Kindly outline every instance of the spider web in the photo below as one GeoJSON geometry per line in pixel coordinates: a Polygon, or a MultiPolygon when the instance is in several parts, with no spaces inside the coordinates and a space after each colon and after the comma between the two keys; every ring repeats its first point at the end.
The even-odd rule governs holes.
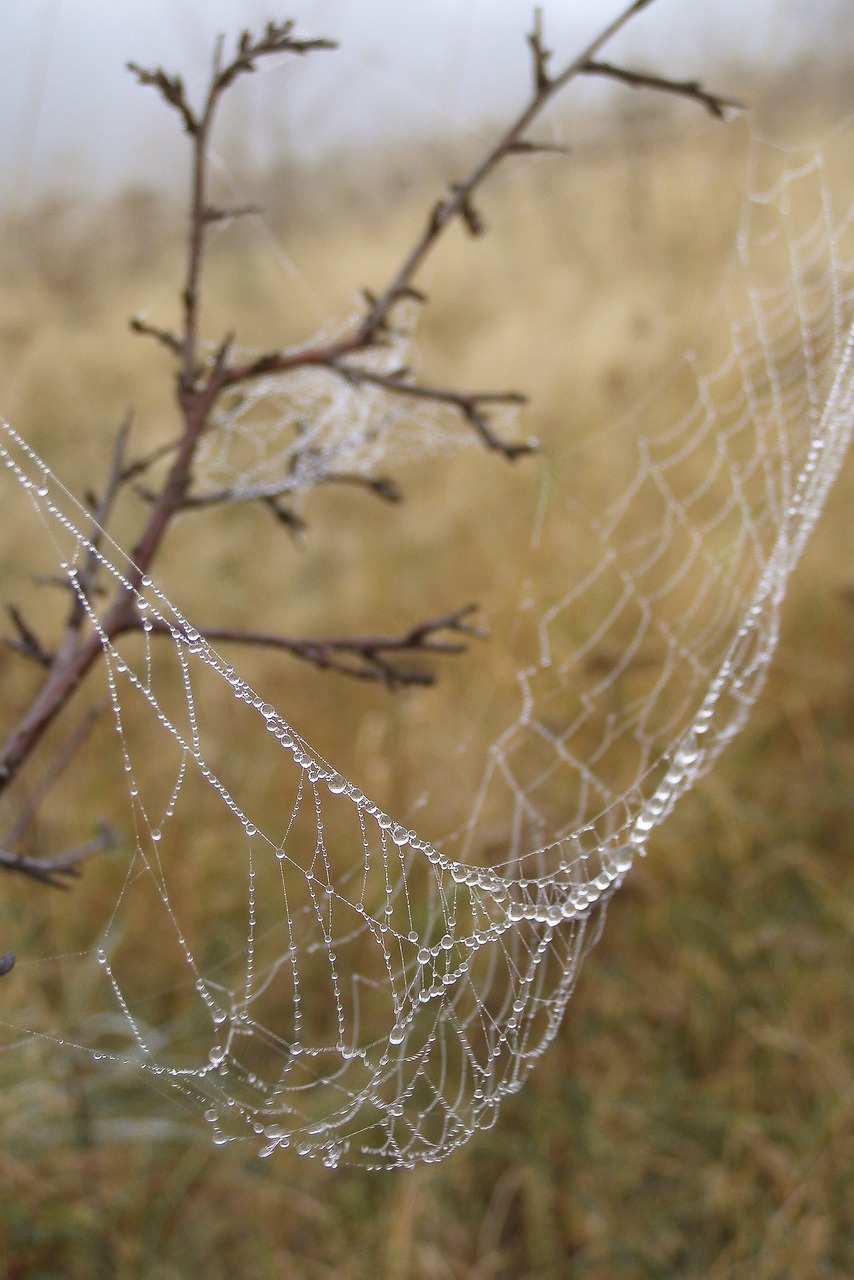
{"type": "MultiPolygon", "coordinates": [[[[554,1035],[609,901],[683,793],[705,772],[745,721],[773,655],[787,583],[849,445],[854,405],[854,209],[834,207],[836,153],[850,146],[850,131],[840,131],[822,151],[800,154],[754,142],[735,265],[720,303],[719,350],[703,360],[691,353],[622,426],[624,473],[615,476],[613,501],[586,523],[579,516],[571,465],[555,453],[553,486],[539,510],[512,627],[494,637],[517,673],[498,733],[470,747],[479,781],[461,801],[463,818],[451,833],[401,823],[328,762],[216,652],[148,578],[134,593],[146,626],[143,635],[113,642],[100,632],[130,852],[101,908],[96,930],[66,962],[85,972],[99,1013],[29,1030],[154,1077],[203,1110],[218,1142],[254,1137],[263,1156],[287,1145],[326,1162],[385,1167],[437,1160],[495,1121],[502,1099],[518,1090],[554,1035]],[[221,921],[197,905],[192,837],[216,882],[221,921]],[[175,977],[167,990],[149,981],[151,948],[175,977]],[[691,385],[687,409],[673,419],[673,384],[691,385]],[[230,911],[236,901],[246,905],[238,928],[230,911]]],[[[378,416],[375,393],[352,388],[338,401],[305,376],[265,379],[249,405],[233,403],[218,419],[204,458],[206,480],[246,496],[291,476],[296,490],[340,469],[373,468],[396,424],[395,412],[378,416]]],[[[24,497],[45,545],[96,633],[100,624],[80,577],[92,556],[106,579],[129,587],[130,562],[109,539],[94,540],[90,521],[26,441],[4,424],[1,439],[7,489],[24,497]]]]}
{"type": "MultiPolygon", "coordinates": [[[[215,493],[219,500],[239,502],[266,497],[299,498],[321,485],[339,481],[371,480],[378,466],[458,449],[471,441],[471,433],[464,430],[452,406],[426,402],[415,415],[404,397],[393,397],[381,386],[341,384],[326,370],[306,366],[283,378],[280,373],[261,377],[223,400],[213,413],[210,428],[201,439],[193,478],[198,493],[215,493]]],[[[394,329],[382,347],[364,353],[352,365],[389,378],[418,359],[413,343],[419,307],[411,303],[397,306],[394,329]]],[[[329,342],[354,330],[359,317],[354,316],[337,330],[315,335],[311,345],[329,342]]]]}

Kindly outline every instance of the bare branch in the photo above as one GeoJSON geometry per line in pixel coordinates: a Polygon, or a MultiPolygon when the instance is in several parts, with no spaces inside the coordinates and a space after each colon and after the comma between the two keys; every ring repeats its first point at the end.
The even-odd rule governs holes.
{"type": "Polygon", "coordinates": [[[411,284],[413,279],[446,227],[457,216],[466,216],[464,211],[471,208],[472,196],[503,160],[525,148],[525,134],[546,103],[583,71],[584,66],[594,59],[599,50],[633,18],[650,4],[653,0],[633,0],[593,41],[556,76],[548,76],[547,65],[550,55],[543,42],[541,18],[535,16],[534,30],[528,38],[535,64],[534,87],[530,100],[514,121],[463,181],[454,185],[449,195],[435,206],[426,225],[390,282],[364,317],[359,331],[366,344],[385,324],[391,306],[411,284]]]}
{"type": "Polygon", "coordinates": [[[530,141],[523,139],[518,139],[508,144],[508,154],[554,154],[566,156],[570,154],[570,148],[561,144],[530,141]]]}
{"type": "Polygon", "coordinates": [[[590,60],[581,69],[584,74],[590,74],[613,79],[631,88],[645,88],[686,98],[699,103],[707,109],[712,116],[718,119],[726,119],[729,114],[743,109],[744,104],[736,100],[708,91],[696,80],[679,81],[632,70],[601,61],[590,60]]]}
{"type": "Polygon", "coordinates": [[[170,107],[177,111],[181,118],[185,132],[194,138],[199,132],[200,122],[192,110],[186,98],[183,80],[178,76],[170,76],[160,67],[153,70],[146,69],[129,60],[125,66],[133,74],[141,85],[153,87],[158,91],[170,107]]]}
{"type": "MultiPolygon", "coordinates": [[[[260,501],[274,507],[276,516],[299,532],[305,530],[305,522],[289,509],[284,509],[279,505],[283,496],[294,494],[295,486],[289,482],[284,482],[280,488],[253,492],[226,488],[204,492],[186,494],[181,505],[182,510],[196,510],[222,505],[260,501]]],[[[319,474],[313,482],[313,487],[340,485],[363,488],[387,502],[396,503],[401,502],[403,496],[395,481],[388,477],[363,476],[356,473],[330,471],[319,474]]],[[[160,495],[143,485],[135,485],[134,490],[145,502],[154,503],[160,495]]]]}
{"type": "Polygon", "coordinates": [[[45,668],[49,668],[52,660],[52,655],[42,644],[34,632],[26,622],[18,608],[13,605],[9,605],[7,610],[18,634],[18,639],[4,638],[7,646],[29,658],[45,668]]]}
{"type": "Polygon", "coordinates": [[[129,328],[135,333],[152,337],[165,347],[174,355],[180,356],[182,349],[182,345],[178,337],[170,331],[150,324],[139,317],[133,317],[129,322],[129,328]]]}
{"type": "Polygon", "coordinates": [[[70,886],[65,882],[80,875],[80,863],[90,856],[116,846],[118,842],[118,835],[106,825],[102,825],[93,838],[48,858],[34,858],[15,854],[0,847],[0,870],[19,873],[55,888],[66,889],[70,886]]]}
{"type": "MultiPolygon", "coordinates": [[[[407,685],[430,685],[435,681],[432,673],[397,660],[398,655],[455,655],[465,652],[467,647],[463,640],[448,639],[447,635],[483,639],[487,634],[468,620],[477,608],[476,604],[416,625],[402,635],[297,637],[268,632],[227,628],[198,628],[198,634],[213,644],[229,643],[285,651],[319,668],[361,679],[381,681],[391,688],[407,685]]],[[[150,633],[172,636],[174,631],[166,622],[155,620],[150,633]]]]}
{"type": "Polygon", "coordinates": [[[122,484],[127,482],[149,469],[159,461],[176,451],[180,443],[180,438],[175,438],[156,447],[146,454],[126,465],[121,476],[122,484]]]}
{"type": "Polygon", "coordinates": [[[300,39],[294,37],[295,21],[288,20],[280,24],[269,22],[262,37],[254,38],[247,29],[240,36],[234,58],[216,74],[212,86],[212,93],[219,95],[241,74],[253,72],[258,58],[275,54],[290,53],[301,55],[320,50],[333,50],[337,48],[337,42],[322,38],[300,39]]]}
{"type": "Polygon", "coordinates": [[[483,407],[491,404],[506,405],[519,405],[527,403],[527,398],[520,392],[459,392],[449,388],[424,385],[408,380],[404,370],[389,376],[341,362],[329,365],[351,382],[373,384],[394,393],[451,405],[473,426],[487,448],[499,452],[510,461],[536,451],[537,443],[531,440],[515,442],[506,441],[493,430],[483,407]]]}
{"type": "Polygon", "coordinates": [[[547,49],[544,45],[542,31],[542,9],[538,7],[534,13],[534,26],[527,38],[532,54],[534,94],[539,95],[546,93],[550,87],[551,81],[547,68],[549,61],[553,55],[553,51],[547,49]]]}
{"type": "MultiPolygon", "coordinates": [[[[453,184],[448,195],[435,204],[422,231],[384,290],[377,294],[365,289],[366,312],[356,331],[325,346],[265,353],[251,362],[224,370],[222,387],[231,386],[266,373],[319,364],[338,365],[343,357],[371,347],[389,328],[390,311],[398,300],[405,297],[423,298],[412,280],[451,221],[460,217],[473,235],[480,235],[485,227],[472,197],[503,160],[516,154],[564,149],[528,140],[524,134],[549,101],[578,75],[595,73],[623,79],[627,83],[692,98],[717,115],[737,108],[739,103],[708,91],[691,81],[680,82],[623,71],[595,60],[599,50],[654,0],[634,0],[576,57],[559,74],[549,75],[548,64],[552,55],[543,42],[541,13],[536,11],[534,28],[528,37],[534,63],[534,87],[528,104],[463,181],[453,184]]],[[[489,447],[499,447],[485,434],[489,447]]],[[[520,450],[512,448],[510,456],[518,456],[520,450]]]]}
{"type": "Polygon", "coordinates": [[[354,473],[333,472],[320,477],[319,485],[333,485],[338,484],[363,488],[367,490],[379,498],[390,503],[398,503],[403,501],[403,493],[395,481],[389,477],[378,477],[364,476],[354,473]]]}
{"type": "MultiPolygon", "coordinates": [[[[475,207],[470,193],[463,193],[458,212],[468,231],[474,238],[484,234],[486,230],[486,225],[481,214],[475,207]]],[[[451,191],[454,192],[458,189],[452,185],[451,191]]],[[[437,210],[437,215],[442,206],[440,205],[437,210]]]]}
{"type": "Polygon", "coordinates": [[[222,208],[208,205],[203,211],[203,216],[206,222],[210,224],[226,221],[230,221],[241,217],[260,214],[262,212],[261,207],[255,204],[250,203],[246,205],[222,208]]]}
{"type": "Polygon", "coordinates": [[[299,540],[306,530],[306,523],[304,519],[284,503],[279,495],[269,495],[262,500],[279,523],[286,528],[295,539],[299,540]]]}
{"type": "Polygon", "coordinates": [[[360,334],[356,333],[318,346],[303,346],[292,349],[268,351],[244,363],[227,366],[223,369],[219,380],[218,393],[270,373],[277,373],[312,366],[331,366],[343,356],[362,350],[368,345],[360,334]]]}

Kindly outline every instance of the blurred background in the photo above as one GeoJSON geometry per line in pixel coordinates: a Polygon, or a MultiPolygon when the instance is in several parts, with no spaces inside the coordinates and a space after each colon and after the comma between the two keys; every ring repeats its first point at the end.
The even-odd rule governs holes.
{"type": "MultiPolygon", "coordinates": [[[[532,9],[524,0],[439,0],[431,6],[394,4],[392,0],[298,0],[287,11],[307,34],[327,34],[341,42],[336,57],[292,66],[285,78],[269,70],[242,84],[231,99],[231,143],[247,163],[260,165],[290,157],[311,164],[331,153],[339,159],[356,147],[422,143],[504,117],[527,90],[529,70],[522,35],[531,27],[532,9]]],[[[191,86],[202,84],[217,33],[262,25],[271,16],[261,0],[129,0],[117,7],[98,0],[5,0],[0,58],[6,117],[0,145],[4,204],[21,205],[38,195],[65,191],[77,196],[143,184],[174,192],[183,171],[181,144],[123,68],[127,60],[179,68],[191,86]]],[[[700,5],[658,0],[619,36],[610,53],[661,71],[678,64],[690,78],[716,77],[716,83],[736,96],[747,93],[755,108],[781,80],[802,91],[813,77],[819,89],[831,74],[843,81],[850,41],[850,14],[845,0],[824,0],[808,9],[794,0],[757,0],[749,6],[726,0],[700,5]]],[[[558,60],[566,60],[620,11],[607,0],[579,0],[574,4],[545,6],[546,34],[558,60]]],[[[590,84],[574,92],[574,105],[614,106],[625,95],[611,86],[590,84]]]]}
{"type": "MultiPolygon", "coordinates": [[[[493,1278],[498,1277],[842,1277],[854,1273],[854,684],[854,477],[848,465],[794,580],[773,673],[745,732],[660,830],[655,849],[614,902],[555,1043],[495,1127],[438,1167],[384,1175],[323,1170],[285,1151],[262,1163],[249,1147],[214,1148],[203,1122],[154,1091],[8,1031],[0,1057],[0,1259],[8,1276],[493,1278]]],[[[620,465],[618,423],[688,345],[714,344],[710,304],[733,259],[750,133],[813,145],[854,108],[848,4],[658,0],[618,38],[608,56],[679,78],[698,78],[749,105],[751,120],[717,125],[695,107],[601,85],[579,85],[546,117],[540,134],[571,146],[568,158],[526,161],[500,175],[482,202],[491,229],[483,244],[453,237],[429,274],[432,303],[417,333],[423,366],[461,385],[517,385],[531,394],[524,431],[586,445],[585,504],[595,511],[620,465]]],[[[133,408],[135,440],[153,444],[174,430],[171,369],[163,353],[127,332],[128,316],[173,317],[183,258],[187,147],[160,101],[121,70],[126,59],[179,71],[200,90],[216,36],[284,16],[256,0],[5,0],[0,51],[5,120],[0,139],[3,234],[0,240],[0,410],[80,494],[99,469],[118,422],[133,408]]],[[[289,6],[302,31],[339,39],[341,50],[259,72],[227,102],[216,142],[216,176],[224,194],[260,201],[266,216],[217,240],[209,261],[205,329],[263,348],[301,338],[349,314],[361,287],[382,284],[447,182],[466,170],[528,90],[530,7],[515,0],[419,5],[333,0],[289,6]]],[[[406,503],[389,509],[361,494],[317,495],[302,547],[249,512],[210,516],[201,555],[181,536],[161,567],[167,589],[190,616],[267,617],[294,631],[392,628],[441,609],[449,581],[462,602],[499,582],[505,562],[478,517],[480,492],[514,492],[499,463],[473,452],[400,464],[406,503]],[[271,570],[284,582],[280,599],[270,600],[271,570]]],[[[257,670],[285,714],[329,755],[344,732],[368,786],[405,806],[417,804],[420,781],[400,776],[403,736],[416,732],[441,756],[453,741],[468,667],[441,672],[436,690],[386,693],[264,659],[257,670]]],[[[73,896],[2,883],[0,951],[29,934],[54,951],[68,916],[82,917],[99,872],[94,861],[73,896]]],[[[78,995],[62,978],[33,980],[25,956],[0,989],[14,1025],[56,1020],[78,995]]],[[[545,35],[559,66],[619,10],[616,4],[544,5],[545,35]]],[[[94,762],[70,779],[37,834],[48,843],[64,836],[72,805],[97,809],[111,781],[94,762]]],[[[23,698],[20,662],[4,648],[0,663],[3,707],[23,698]]],[[[8,519],[0,535],[4,605],[21,535],[8,519]]],[[[528,536],[532,511],[507,503],[503,542],[528,536]]],[[[222,911],[214,887],[198,889],[198,908],[222,911]]],[[[199,884],[216,884],[200,861],[199,884]]]]}

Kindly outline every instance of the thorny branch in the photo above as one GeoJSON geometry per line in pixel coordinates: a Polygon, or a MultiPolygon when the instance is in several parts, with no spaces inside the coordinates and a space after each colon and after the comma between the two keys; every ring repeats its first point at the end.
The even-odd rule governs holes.
{"type": "MultiPolygon", "coordinates": [[[[293,22],[269,23],[259,37],[243,31],[229,59],[219,41],[203,102],[194,107],[180,76],[127,64],[140,83],[155,89],[178,116],[192,150],[186,270],[181,291],[181,326],[174,332],[135,318],[131,328],[161,345],[177,363],[176,395],[181,428],[174,438],[134,461],[124,461],[129,423],[120,430],[103,494],[89,503],[93,516],[90,552],[73,584],[73,602],[64,631],[54,646],[46,646],[16,608],[9,611],[16,634],[9,644],[45,669],[43,684],[0,749],[0,794],[9,786],[103,651],[103,641],[140,628],[137,600],[141,584],[177,515],[205,498],[191,494],[196,449],[224,392],[268,374],[315,366],[355,383],[376,386],[388,393],[444,403],[460,414],[486,445],[511,460],[532,449],[531,443],[503,441],[490,422],[490,407],[523,400],[518,392],[465,392],[418,382],[407,369],[384,375],[365,368],[357,357],[386,343],[393,332],[393,309],[404,299],[428,302],[414,281],[449,225],[458,221],[474,236],[486,228],[475,199],[497,166],[515,155],[556,148],[528,137],[529,129],[547,104],[576,76],[598,75],[692,100],[720,117],[737,105],[691,81],[670,80],[597,60],[600,49],[654,0],[634,0],[556,75],[551,71],[552,52],[545,47],[539,11],[528,39],[532,62],[532,90],[526,106],[463,180],[455,182],[433,207],[421,231],[381,292],[364,292],[364,313],[351,329],[333,341],[274,351],[246,362],[231,361],[232,335],[224,337],[212,356],[203,353],[199,337],[201,288],[207,232],[214,223],[255,211],[251,206],[222,210],[209,200],[207,190],[211,132],[221,95],[241,76],[253,72],[261,59],[281,55],[303,55],[336,47],[331,40],[297,38],[293,22]],[[150,503],[132,552],[128,577],[99,611],[97,628],[86,621],[99,588],[97,546],[120,490],[139,481],[160,460],[167,464],[162,486],[145,490],[150,503]]],[[[212,628],[205,633],[210,640],[275,647],[318,666],[391,685],[428,682],[433,677],[408,659],[461,652],[464,638],[478,635],[468,607],[416,626],[400,636],[294,638],[250,631],[238,633],[212,628]]],[[[47,860],[27,858],[0,848],[0,866],[54,884],[73,874],[82,858],[106,842],[105,834],[47,860]]],[[[259,496],[282,522],[298,531],[301,522],[275,494],[259,496]]],[[[398,495],[391,480],[366,481],[378,495],[395,501],[398,495]]],[[[350,482],[350,477],[327,475],[317,482],[350,482]]],[[[12,960],[0,955],[0,974],[9,970],[12,960]]]]}

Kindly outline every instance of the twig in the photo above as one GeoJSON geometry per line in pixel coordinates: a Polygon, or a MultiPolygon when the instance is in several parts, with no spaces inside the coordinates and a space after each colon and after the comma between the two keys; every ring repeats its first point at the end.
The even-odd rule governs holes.
{"type": "MultiPolygon", "coordinates": [[[[229,505],[243,502],[258,501],[273,505],[286,495],[291,495],[297,490],[292,480],[287,480],[278,488],[259,486],[256,491],[227,488],[187,494],[181,504],[181,510],[198,510],[220,505],[229,505]]],[[[356,473],[338,472],[318,473],[312,481],[312,487],[339,485],[363,488],[385,501],[395,503],[402,501],[403,494],[395,481],[388,477],[362,476],[356,473]]],[[[134,491],[145,501],[151,503],[157,500],[159,494],[143,485],[134,485],[134,491]]],[[[288,509],[284,515],[285,523],[305,528],[303,520],[288,509]]],[[[283,511],[277,505],[276,516],[283,518],[283,511]]]]}
{"type": "Polygon", "coordinates": [[[407,380],[404,371],[396,374],[386,375],[339,361],[328,366],[356,384],[365,383],[381,387],[394,393],[451,405],[472,425],[486,446],[501,453],[510,461],[536,450],[536,442],[530,440],[518,442],[506,441],[493,431],[483,407],[489,405],[521,405],[527,403],[527,397],[518,392],[459,392],[449,388],[425,385],[407,380]]]}
{"type": "Polygon", "coordinates": [[[403,494],[399,486],[392,478],[382,476],[378,477],[362,476],[356,473],[333,472],[319,476],[318,485],[341,485],[364,488],[384,501],[391,503],[398,503],[403,501],[403,494]]]}
{"type": "MultiPolygon", "coordinates": [[[[318,667],[361,679],[382,681],[392,688],[404,685],[431,685],[435,680],[431,673],[390,661],[388,655],[434,654],[451,655],[465,652],[467,645],[461,641],[442,638],[442,633],[484,639],[487,633],[466,620],[477,610],[476,604],[468,606],[416,625],[400,635],[295,637],[261,631],[210,627],[197,629],[200,636],[212,644],[230,643],[285,651],[318,667]]],[[[150,633],[171,636],[175,633],[167,622],[154,620],[150,633]]]]}
{"type": "Polygon", "coordinates": [[[7,611],[18,634],[19,639],[4,638],[6,645],[46,668],[50,667],[53,655],[44,647],[35,633],[26,622],[17,606],[9,604],[7,611]]]}
{"type": "Polygon", "coordinates": [[[72,847],[54,856],[42,859],[18,855],[0,847],[0,869],[22,874],[52,887],[63,889],[69,888],[66,879],[74,879],[80,875],[80,863],[93,854],[117,846],[118,835],[106,825],[102,825],[96,835],[90,840],[72,847]]]}
{"type": "Polygon", "coordinates": [[[526,38],[531,49],[533,65],[533,82],[535,95],[545,93],[549,88],[551,80],[547,70],[548,63],[554,53],[544,46],[542,30],[542,9],[537,7],[534,12],[534,23],[532,31],[526,38]]]}
{"type": "Polygon", "coordinates": [[[158,462],[176,451],[182,439],[179,437],[155,447],[146,454],[126,465],[121,475],[122,484],[145,472],[158,462]]]}
{"type": "Polygon", "coordinates": [[[203,217],[207,223],[212,224],[224,221],[231,221],[240,217],[259,214],[263,211],[257,204],[250,203],[246,205],[222,208],[208,205],[203,211],[203,217]]]}
{"type": "MultiPolygon", "coordinates": [[[[446,228],[456,217],[461,219],[472,234],[479,235],[485,227],[474,202],[474,195],[503,160],[516,154],[556,149],[527,139],[524,134],[548,102],[578,75],[595,73],[616,76],[634,84],[691,98],[718,115],[739,106],[735,101],[708,92],[694,82],[680,82],[652,76],[644,77],[595,61],[598,51],[654,0],[633,0],[591,43],[558,74],[550,76],[548,66],[552,55],[543,42],[541,11],[535,11],[534,27],[528,38],[533,62],[533,86],[531,98],[519,115],[463,181],[453,184],[448,194],[434,205],[426,225],[383,291],[376,293],[364,289],[367,310],[355,331],[325,346],[266,353],[253,361],[224,369],[223,387],[234,386],[267,373],[320,364],[341,368],[344,358],[371,347],[389,330],[390,312],[397,302],[406,297],[423,297],[412,281],[446,228]]],[[[507,452],[482,422],[474,423],[469,405],[456,404],[477,427],[486,444],[513,457],[531,450],[512,447],[507,452]]],[[[388,389],[405,390],[399,383],[388,389]]]]}
{"type": "Polygon", "coordinates": [[[518,139],[509,145],[509,154],[554,154],[566,156],[570,154],[570,148],[562,144],[543,142],[538,142],[522,139],[518,139]]]}
{"type": "Polygon", "coordinates": [[[706,90],[699,81],[693,80],[678,81],[646,73],[635,71],[602,61],[590,60],[580,69],[583,73],[614,79],[632,88],[645,88],[668,94],[676,95],[697,102],[706,108],[712,116],[718,119],[726,119],[728,113],[742,110],[744,106],[742,102],[706,90]]]}
{"type": "Polygon", "coordinates": [[[472,209],[474,194],[502,161],[527,146],[525,134],[546,103],[582,71],[604,45],[609,41],[634,17],[651,4],[654,0],[633,0],[593,41],[556,76],[549,76],[547,69],[550,54],[543,44],[541,15],[535,12],[534,29],[528,38],[534,66],[534,85],[530,101],[488,152],[475,166],[463,181],[455,184],[448,195],[433,210],[424,229],[384,290],[379,294],[361,322],[359,333],[365,346],[382,329],[395,302],[411,289],[413,279],[447,225],[455,218],[472,209]]]}
{"type": "Polygon", "coordinates": [[[282,501],[280,495],[271,495],[262,499],[263,504],[269,509],[278,523],[285,527],[295,540],[299,540],[307,528],[305,520],[282,501]]]}
{"type": "Polygon", "coordinates": [[[233,59],[216,73],[212,85],[211,94],[218,96],[241,74],[254,71],[256,62],[259,57],[282,53],[290,53],[301,55],[320,50],[333,50],[338,47],[336,42],[322,38],[299,39],[294,37],[295,21],[289,20],[279,24],[269,22],[262,37],[254,39],[248,30],[244,30],[238,42],[237,50],[233,59]]]}
{"type": "Polygon", "coordinates": [[[131,61],[127,61],[126,67],[137,79],[140,84],[157,89],[168,105],[177,111],[182,121],[184,131],[191,137],[197,136],[199,128],[199,121],[186,99],[184,81],[178,76],[169,76],[161,67],[151,71],[131,61]]]}
{"type": "Polygon", "coordinates": [[[182,351],[182,345],[180,340],[175,334],[168,330],[151,324],[138,317],[133,317],[129,322],[129,327],[131,331],[137,334],[151,337],[169,350],[172,354],[180,356],[182,351]]]}

